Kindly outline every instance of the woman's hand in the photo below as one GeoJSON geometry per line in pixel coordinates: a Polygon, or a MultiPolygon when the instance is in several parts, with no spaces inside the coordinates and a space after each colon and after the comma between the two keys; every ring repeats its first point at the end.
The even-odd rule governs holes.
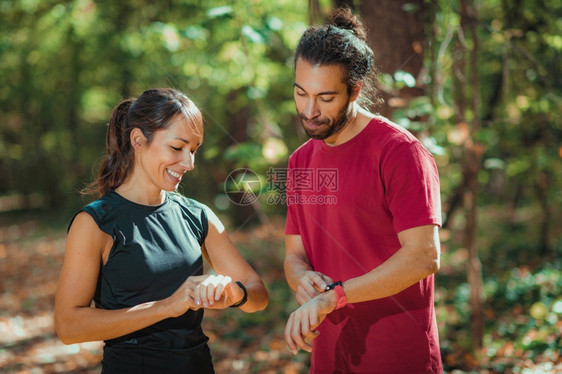
{"type": "Polygon", "coordinates": [[[208,277],[196,286],[194,293],[195,304],[201,307],[213,309],[224,309],[242,300],[244,296],[244,292],[229,276],[217,275],[213,275],[208,277]]]}
{"type": "Polygon", "coordinates": [[[201,308],[218,309],[223,309],[242,300],[244,295],[243,291],[229,276],[217,275],[202,275],[200,276],[190,276],[169,298],[169,306],[172,316],[176,317],[185,313],[188,309],[197,310],[201,308]]]}

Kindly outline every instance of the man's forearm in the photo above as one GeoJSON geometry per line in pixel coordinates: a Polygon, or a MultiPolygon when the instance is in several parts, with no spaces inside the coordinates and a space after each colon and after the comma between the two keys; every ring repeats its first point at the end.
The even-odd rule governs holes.
{"type": "Polygon", "coordinates": [[[296,292],[300,278],[301,274],[306,271],[313,271],[312,266],[300,256],[296,255],[287,255],[284,262],[284,269],[286,278],[289,285],[292,290],[296,292]]]}
{"type": "Polygon", "coordinates": [[[408,248],[402,248],[384,263],[375,269],[362,276],[350,279],[344,282],[344,289],[348,298],[348,302],[353,303],[378,299],[391,296],[400,292],[437,271],[439,267],[438,261],[436,265],[431,259],[432,256],[420,254],[420,250],[411,250],[408,248]]]}

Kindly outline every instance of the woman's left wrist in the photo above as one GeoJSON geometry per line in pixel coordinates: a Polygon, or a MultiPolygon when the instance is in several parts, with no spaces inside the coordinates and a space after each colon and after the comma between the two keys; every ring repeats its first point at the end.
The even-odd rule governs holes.
{"type": "Polygon", "coordinates": [[[230,307],[239,307],[243,305],[247,302],[248,295],[247,291],[245,287],[241,282],[237,281],[235,283],[241,288],[243,292],[243,296],[241,300],[238,302],[231,305],[230,307]]]}

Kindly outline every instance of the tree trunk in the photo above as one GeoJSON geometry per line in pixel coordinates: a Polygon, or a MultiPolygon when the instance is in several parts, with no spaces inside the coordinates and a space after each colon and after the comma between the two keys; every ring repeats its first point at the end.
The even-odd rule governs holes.
{"type": "Polygon", "coordinates": [[[535,184],[536,195],[541,208],[541,219],[539,225],[539,236],[538,240],[539,250],[539,255],[543,258],[550,254],[549,241],[549,228],[551,220],[552,220],[551,207],[548,200],[549,180],[551,179],[550,175],[546,172],[543,171],[538,174],[535,184]]]}
{"type": "MultiPolygon", "coordinates": [[[[127,98],[131,96],[131,86],[134,79],[130,63],[132,59],[129,52],[120,47],[117,51],[117,57],[120,62],[121,96],[123,98],[127,98]]],[[[132,14],[131,9],[133,8],[129,3],[129,1],[120,1],[122,2],[117,2],[118,8],[114,22],[115,31],[117,36],[120,37],[126,34],[127,29],[129,25],[130,15],[132,14]]]]}
{"type": "Polygon", "coordinates": [[[355,12],[355,4],[354,0],[334,0],[334,6],[335,8],[346,7],[350,8],[351,10],[355,12]]]}
{"type": "Polygon", "coordinates": [[[396,92],[380,92],[386,103],[379,108],[379,114],[389,117],[394,109],[405,106],[410,99],[424,94],[424,86],[421,79],[423,65],[425,32],[424,7],[424,0],[388,0],[370,1],[366,0],[361,2],[360,11],[362,19],[368,30],[368,40],[375,54],[375,65],[382,72],[393,76],[396,71],[401,70],[411,74],[416,80],[416,86],[411,88],[406,87],[396,92]]]}
{"type": "MultiPolygon", "coordinates": [[[[479,120],[480,110],[480,104],[478,78],[478,60],[479,44],[476,27],[477,13],[477,0],[461,0],[461,31],[466,31],[468,26],[473,46],[470,55],[470,60],[472,95],[471,107],[473,114],[473,121],[470,133],[470,137],[465,143],[465,164],[463,165],[466,184],[465,200],[466,214],[465,243],[468,254],[468,279],[470,286],[472,348],[476,351],[482,348],[484,327],[482,307],[482,279],[481,264],[478,253],[478,248],[476,240],[478,199],[478,183],[477,178],[480,167],[483,147],[474,141],[474,133],[479,130],[480,124],[479,120]],[[469,8],[468,1],[472,2],[469,8]]],[[[465,51],[465,45],[461,48],[465,51]]],[[[465,53],[462,54],[464,60],[465,53]]]]}
{"type": "Polygon", "coordinates": [[[470,294],[471,316],[470,320],[471,330],[471,338],[472,348],[476,351],[482,348],[484,327],[482,304],[482,277],[481,264],[478,253],[478,247],[476,237],[477,226],[478,186],[477,178],[479,167],[481,160],[481,148],[476,144],[468,143],[465,148],[465,160],[464,171],[466,186],[464,198],[466,211],[465,244],[468,253],[467,272],[468,281],[470,286],[470,294]]]}
{"type": "MultiPolygon", "coordinates": [[[[237,100],[237,98],[245,93],[248,87],[244,87],[237,90],[231,91],[228,95],[228,103],[240,103],[237,105],[233,104],[228,106],[225,110],[227,111],[230,122],[227,136],[223,139],[224,149],[230,146],[244,143],[249,140],[247,129],[248,124],[251,119],[251,108],[246,101],[237,100]]],[[[231,224],[236,229],[259,223],[263,219],[262,208],[257,200],[251,204],[238,204],[233,200],[234,205],[230,212],[231,224]]],[[[237,168],[234,162],[227,166],[227,174],[232,172],[237,168]]],[[[224,181],[228,180],[225,174],[220,180],[224,181]]]]}
{"type": "Polygon", "coordinates": [[[319,0],[309,0],[309,25],[314,25],[320,22],[321,20],[321,16],[319,0]]]}

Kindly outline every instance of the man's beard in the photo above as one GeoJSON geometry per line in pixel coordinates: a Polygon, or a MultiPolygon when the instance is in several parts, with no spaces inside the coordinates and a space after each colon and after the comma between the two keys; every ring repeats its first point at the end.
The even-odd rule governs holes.
{"type": "Polygon", "coordinates": [[[323,140],[329,137],[338,132],[345,126],[349,119],[348,110],[350,104],[348,100],[347,102],[338,115],[334,121],[330,123],[328,119],[307,120],[304,114],[298,113],[301,123],[306,134],[311,138],[319,140],[323,140]],[[304,123],[305,120],[312,123],[317,125],[322,124],[328,125],[323,130],[319,131],[317,129],[311,130],[306,127],[304,123]]]}

